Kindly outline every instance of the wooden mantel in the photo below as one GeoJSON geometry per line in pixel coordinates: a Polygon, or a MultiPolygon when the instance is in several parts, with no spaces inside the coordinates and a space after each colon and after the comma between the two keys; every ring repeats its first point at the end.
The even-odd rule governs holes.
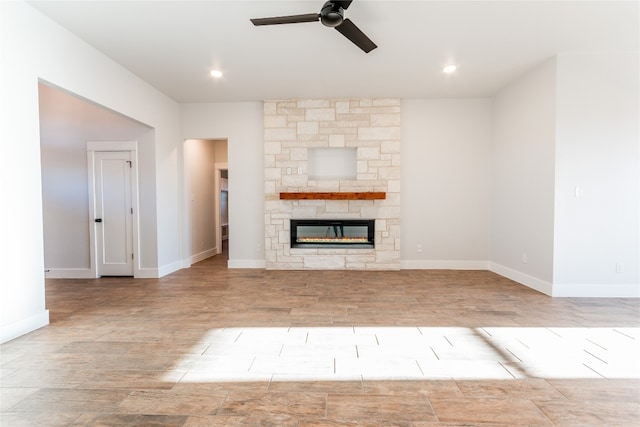
{"type": "Polygon", "coordinates": [[[280,192],[280,200],[379,200],[386,199],[386,192],[280,192]]]}

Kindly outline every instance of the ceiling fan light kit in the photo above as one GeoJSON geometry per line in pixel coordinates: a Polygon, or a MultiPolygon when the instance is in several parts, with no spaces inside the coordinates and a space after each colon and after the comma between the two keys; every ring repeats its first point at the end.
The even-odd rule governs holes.
{"type": "Polygon", "coordinates": [[[320,13],[316,13],[266,18],[259,18],[251,19],[251,22],[256,26],[285,24],[311,22],[315,22],[319,20],[325,26],[334,28],[366,53],[376,48],[378,46],[367,36],[349,19],[344,19],[344,12],[351,4],[352,0],[346,1],[329,1],[325,2],[321,9],[320,13]]]}
{"type": "Polygon", "coordinates": [[[336,27],[343,23],[344,17],[344,8],[340,6],[339,2],[335,2],[327,1],[323,6],[320,13],[320,19],[323,25],[330,27],[336,27]]]}

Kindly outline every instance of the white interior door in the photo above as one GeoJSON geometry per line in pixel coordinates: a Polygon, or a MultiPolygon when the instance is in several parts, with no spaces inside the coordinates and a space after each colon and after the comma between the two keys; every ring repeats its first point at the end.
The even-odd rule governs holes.
{"type": "Polygon", "coordinates": [[[133,226],[132,191],[132,168],[130,152],[95,152],[94,159],[95,187],[94,191],[95,203],[95,229],[97,256],[97,276],[133,276],[133,226]]]}

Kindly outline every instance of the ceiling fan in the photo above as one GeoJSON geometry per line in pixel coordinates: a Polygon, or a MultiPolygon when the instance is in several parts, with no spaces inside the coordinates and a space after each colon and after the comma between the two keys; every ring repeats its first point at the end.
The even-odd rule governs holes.
{"type": "Polygon", "coordinates": [[[325,2],[321,9],[320,13],[315,13],[265,18],[250,19],[255,26],[313,22],[320,20],[322,24],[328,27],[333,27],[365,52],[366,54],[378,46],[372,41],[349,19],[344,19],[344,12],[351,4],[353,0],[341,1],[331,0],[325,2]]]}

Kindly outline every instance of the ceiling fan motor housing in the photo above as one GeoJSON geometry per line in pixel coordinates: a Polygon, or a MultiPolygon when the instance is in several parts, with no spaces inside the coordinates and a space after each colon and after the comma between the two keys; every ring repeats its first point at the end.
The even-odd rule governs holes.
{"type": "Polygon", "coordinates": [[[344,9],[339,5],[328,0],[323,6],[320,13],[320,19],[323,25],[330,27],[336,27],[340,25],[343,21],[344,17],[344,9]]]}
{"type": "Polygon", "coordinates": [[[349,7],[353,0],[329,0],[324,3],[321,9],[320,13],[312,13],[265,18],[251,19],[252,23],[257,26],[268,25],[289,24],[321,21],[324,26],[334,28],[367,54],[378,46],[370,39],[349,19],[344,19],[344,11],[349,7]]]}

